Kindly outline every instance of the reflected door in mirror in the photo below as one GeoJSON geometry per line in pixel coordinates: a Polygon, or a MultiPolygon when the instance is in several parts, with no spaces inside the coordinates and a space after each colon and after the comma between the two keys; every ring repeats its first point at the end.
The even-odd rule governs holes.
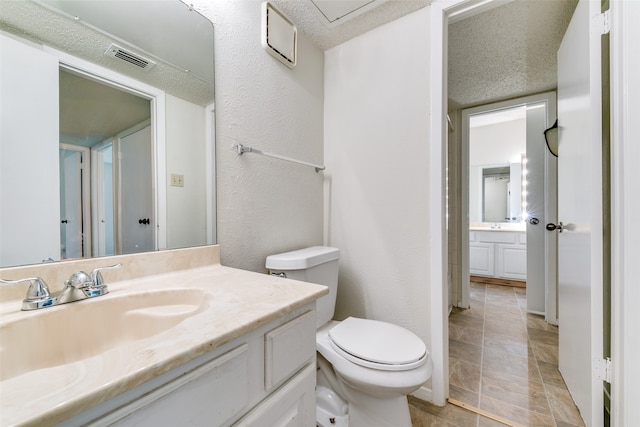
{"type": "Polygon", "coordinates": [[[122,249],[120,253],[126,254],[150,251],[155,248],[155,241],[154,222],[149,219],[154,218],[153,199],[153,180],[151,159],[152,159],[151,127],[148,125],[141,129],[137,130],[120,138],[118,143],[120,152],[119,159],[120,181],[119,234],[122,239],[122,249]]]}

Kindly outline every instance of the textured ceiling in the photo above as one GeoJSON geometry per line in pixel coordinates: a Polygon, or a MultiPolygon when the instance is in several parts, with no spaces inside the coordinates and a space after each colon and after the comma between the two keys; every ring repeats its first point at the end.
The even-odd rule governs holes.
{"type": "MultiPolygon", "coordinates": [[[[20,0],[0,0],[0,29],[37,43],[53,47],[102,66],[130,76],[179,97],[200,105],[207,105],[213,101],[213,85],[190,75],[182,70],[163,61],[133,44],[129,46],[121,40],[111,38],[68,17],[57,13],[32,1],[20,0]],[[146,72],[125,62],[103,55],[113,41],[145,56],[149,55],[158,60],[158,64],[146,72]]],[[[146,28],[139,32],[153,39],[154,35],[146,28]]],[[[126,6],[127,2],[113,2],[114,5],[119,4],[126,6]]],[[[194,51],[194,55],[201,54],[194,51]]]]}
{"type": "Polygon", "coordinates": [[[271,0],[277,9],[283,13],[297,26],[298,30],[302,32],[315,44],[324,50],[331,48],[366,32],[426,6],[430,4],[432,0],[390,0],[373,9],[342,24],[332,27],[324,24],[312,3],[307,0],[271,0]]]}
{"type": "Polygon", "coordinates": [[[89,147],[108,138],[116,135],[150,118],[150,101],[94,81],[60,70],[60,132],[63,137],[72,138],[74,144],[89,147]]]}
{"type": "Polygon", "coordinates": [[[577,4],[577,0],[515,0],[501,6],[454,23],[449,26],[449,74],[449,102],[454,107],[468,107],[555,89],[557,85],[557,50],[577,4]]]}

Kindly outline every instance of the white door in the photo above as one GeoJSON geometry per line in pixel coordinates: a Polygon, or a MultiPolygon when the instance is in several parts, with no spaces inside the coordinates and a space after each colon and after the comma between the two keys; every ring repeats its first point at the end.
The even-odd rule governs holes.
{"type": "Polygon", "coordinates": [[[81,180],[82,166],[82,152],[71,149],[60,148],[60,255],[61,259],[66,259],[81,258],[83,255],[83,235],[82,212],[82,184],[81,180]]]}
{"type": "Polygon", "coordinates": [[[553,114],[550,110],[552,101],[548,101],[537,104],[528,104],[526,112],[526,162],[524,179],[526,195],[526,210],[527,214],[526,229],[527,248],[526,257],[526,299],[528,312],[541,315],[545,315],[547,292],[546,284],[545,233],[545,207],[547,203],[545,190],[547,177],[545,172],[545,159],[548,155],[544,137],[544,131],[553,124],[553,114]]]}
{"type": "Polygon", "coordinates": [[[559,348],[559,368],[587,426],[600,426],[603,419],[602,381],[593,374],[594,361],[602,357],[602,197],[601,142],[600,37],[594,17],[599,14],[600,2],[580,0],[558,52],[558,109],[559,131],[558,180],[558,218],[565,228],[558,235],[559,348]]]}
{"type": "Polygon", "coordinates": [[[155,249],[155,224],[153,204],[153,181],[151,128],[148,126],[120,138],[120,153],[119,157],[120,167],[119,198],[120,202],[119,231],[121,236],[122,254],[126,254],[151,251],[155,249]]]}

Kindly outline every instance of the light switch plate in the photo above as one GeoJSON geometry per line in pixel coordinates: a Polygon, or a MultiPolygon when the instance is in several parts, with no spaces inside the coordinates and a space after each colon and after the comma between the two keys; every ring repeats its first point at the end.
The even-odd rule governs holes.
{"type": "Polygon", "coordinates": [[[171,186],[182,187],[184,187],[184,175],[178,174],[171,174],[171,186]]]}

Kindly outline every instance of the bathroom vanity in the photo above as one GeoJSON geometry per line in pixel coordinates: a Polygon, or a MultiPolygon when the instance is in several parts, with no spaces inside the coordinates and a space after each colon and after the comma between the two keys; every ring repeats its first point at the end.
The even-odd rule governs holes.
{"type": "Polygon", "coordinates": [[[471,275],[505,279],[526,281],[527,250],[526,241],[526,232],[522,230],[515,230],[506,228],[494,229],[487,227],[475,227],[470,229],[469,236],[469,270],[471,275]]]}
{"type": "Polygon", "coordinates": [[[121,269],[103,273],[110,292],[98,298],[32,311],[19,311],[26,286],[3,286],[0,293],[2,361],[0,388],[0,425],[90,425],[155,426],[159,425],[260,426],[270,425],[315,426],[315,300],[328,292],[325,287],[224,267],[219,264],[219,247],[205,247],[32,266],[1,269],[0,276],[11,279],[39,275],[53,288],[66,275],[115,262],[124,264],[121,269]],[[81,335],[62,348],[54,335],[66,333],[81,335]],[[17,338],[24,331],[36,334],[39,339],[17,338]],[[29,358],[29,354],[50,355],[40,359],[29,358]],[[38,333],[41,326],[48,334],[38,333]]]}

